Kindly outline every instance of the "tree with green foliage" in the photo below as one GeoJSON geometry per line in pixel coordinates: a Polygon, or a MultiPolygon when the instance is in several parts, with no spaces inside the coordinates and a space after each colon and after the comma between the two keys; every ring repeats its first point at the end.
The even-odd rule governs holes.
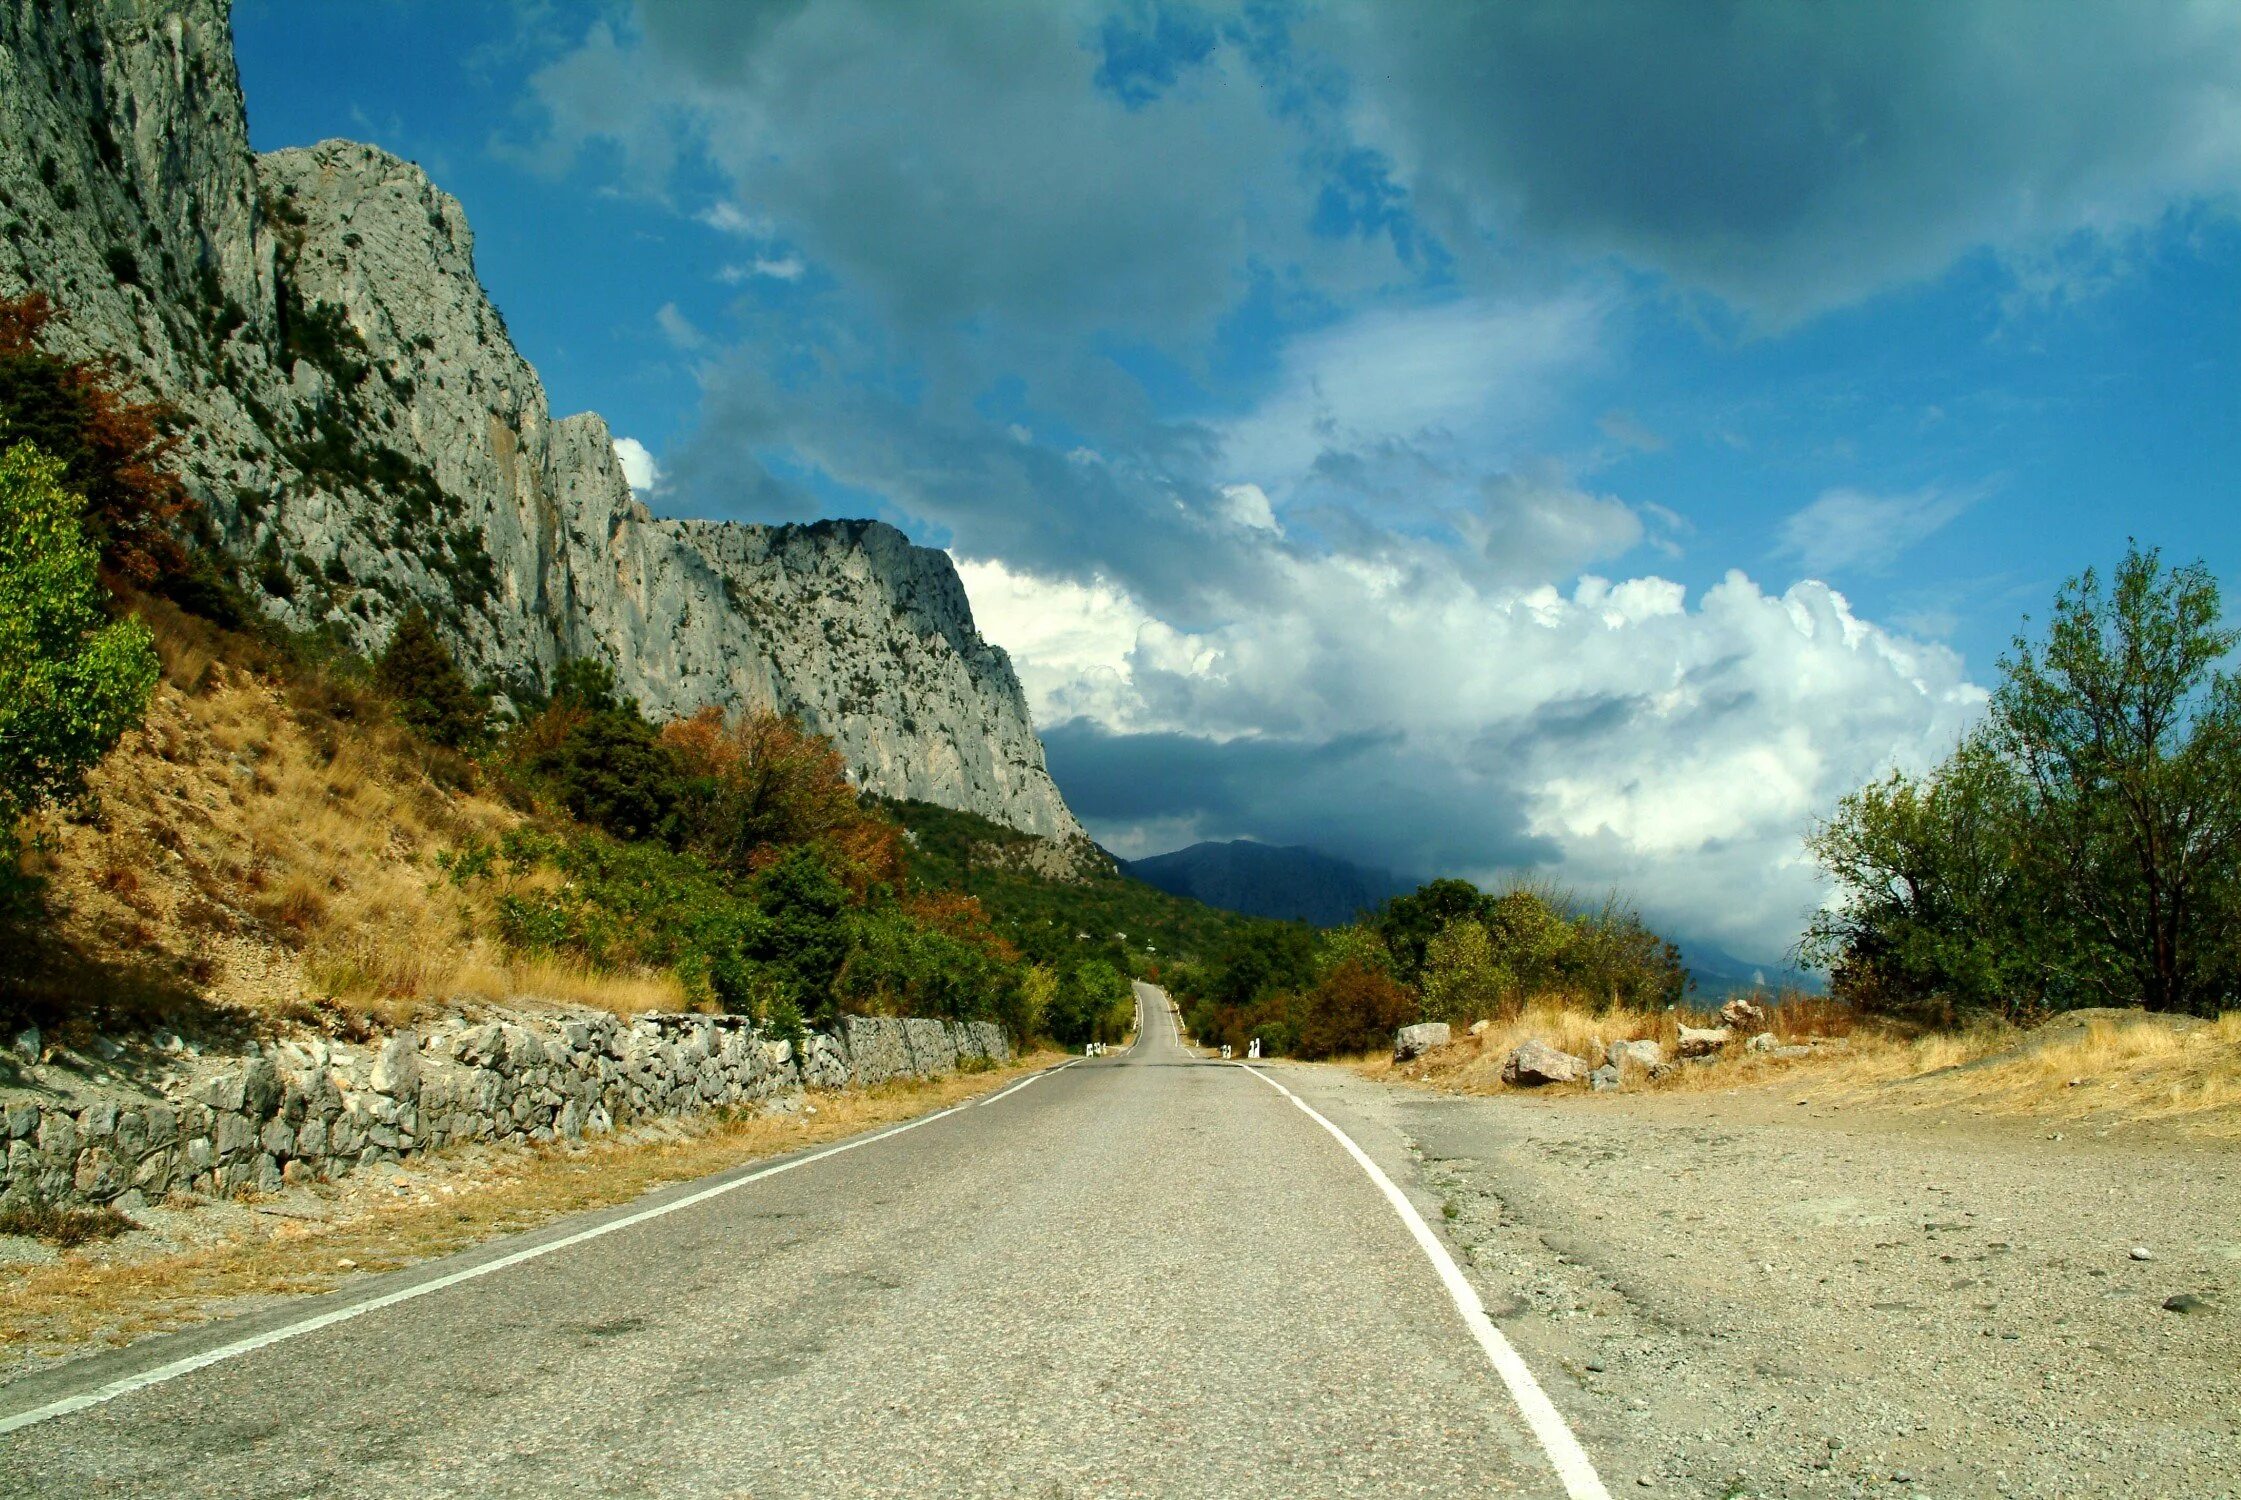
{"type": "Polygon", "coordinates": [[[1928,1002],[2019,1016],[2040,1010],[2055,985],[2057,965],[2049,962],[2054,939],[2018,854],[2027,833],[2022,783],[1986,734],[1971,735],[1941,767],[1918,778],[1895,771],[1843,799],[1835,814],[1808,834],[1807,848],[1844,895],[1842,900],[1813,914],[1802,946],[1806,961],[1829,972],[1838,994],[1874,1009],[1897,1012],[1928,1002]]]}
{"type": "Polygon", "coordinates": [[[1486,914],[1490,900],[1476,885],[1462,879],[1444,878],[1430,881],[1413,892],[1390,899],[1376,916],[1375,924],[1393,958],[1397,978],[1408,984],[1417,984],[1431,938],[1457,920],[1481,920],[1486,914]]]}
{"type": "Polygon", "coordinates": [[[1051,1038],[1072,1048],[1092,1041],[1115,1042],[1125,1035],[1133,1015],[1132,989],[1126,976],[1104,960],[1090,959],[1073,966],[1064,975],[1045,1007],[1045,1022],[1051,1038]]]}
{"type": "Polygon", "coordinates": [[[1813,920],[1806,953],[1830,971],[1840,994],[1881,1008],[1937,1003],[2020,1015],[2087,1004],[2143,1004],[2155,1010],[2214,1011],[2241,992],[2241,678],[2221,667],[2241,638],[2222,624],[2217,583],[2200,564],[2166,570],[2157,551],[2129,550],[2107,591],[2092,570],[2063,586],[2044,641],[2017,637],[1984,727],[1927,777],[1891,776],[1848,797],[1807,843],[1838,886],[1838,900],[1813,920]]]}
{"type": "Polygon", "coordinates": [[[1428,941],[1419,972],[1421,1019],[1463,1024],[1510,1014],[1522,1000],[1516,972],[1495,948],[1485,923],[1465,918],[1450,922],[1428,941]]]}
{"type": "Polygon", "coordinates": [[[395,703],[398,716],[408,727],[434,743],[453,749],[469,748],[483,741],[487,708],[456,663],[422,606],[414,603],[398,622],[384,651],[375,663],[374,684],[395,703]]]}
{"type": "Polygon", "coordinates": [[[104,614],[98,550],[79,522],[84,503],[63,487],[63,466],[27,443],[0,452],[0,853],[13,853],[17,819],[41,803],[75,792],[88,771],[142,715],[156,682],[160,666],[148,630],[135,621],[110,621],[104,614]]]}
{"type": "Polygon", "coordinates": [[[2120,564],[2107,593],[2092,569],[2060,590],[2044,642],[2017,637],[1992,706],[1995,740],[2026,786],[2031,831],[2021,850],[2034,875],[2078,927],[2096,957],[2079,977],[2105,1001],[2173,1011],[2207,1010],[2235,995],[2237,897],[2241,897],[2241,679],[2221,667],[2241,638],[2223,623],[2217,582],[2201,563],[2165,570],[2158,551],[2134,547],[2120,564]]]}
{"type": "Polygon", "coordinates": [[[835,982],[849,957],[855,938],[849,919],[850,895],[815,849],[797,846],[760,875],[754,887],[757,904],[768,923],[752,956],[773,970],[804,1016],[815,1022],[831,1018],[836,1008],[835,982]]]}

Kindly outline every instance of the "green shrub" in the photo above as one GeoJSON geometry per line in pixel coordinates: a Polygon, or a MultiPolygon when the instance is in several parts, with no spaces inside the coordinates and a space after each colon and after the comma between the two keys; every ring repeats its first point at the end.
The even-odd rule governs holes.
{"type": "Polygon", "coordinates": [[[374,684],[394,701],[399,718],[416,733],[446,748],[461,749],[480,744],[485,735],[486,705],[467,680],[424,611],[416,603],[402,616],[374,669],[374,684]]]}
{"type": "Polygon", "coordinates": [[[62,488],[63,467],[26,443],[0,453],[0,854],[12,851],[16,821],[34,806],[77,790],[84,775],[142,715],[156,682],[159,665],[150,633],[137,622],[109,621],[103,613],[97,550],[78,522],[81,502],[62,488]]]}

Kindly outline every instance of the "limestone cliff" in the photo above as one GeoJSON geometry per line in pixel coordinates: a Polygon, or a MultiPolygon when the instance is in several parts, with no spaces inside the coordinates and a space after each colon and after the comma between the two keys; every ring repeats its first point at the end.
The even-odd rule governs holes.
{"type": "Polygon", "coordinates": [[[1046,837],[1080,832],[1051,779],[1008,657],[980,637],[949,559],[876,522],[764,527],[654,518],[630,493],[598,416],[552,417],[538,376],[514,347],[474,272],[472,235],[459,205],[409,163],[355,142],[252,154],[222,0],[167,5],[0,0],[0,289],[40,288],[68,312],[60,342],[108,357],[193,420],[184,457],[190,483],[226,546],[250,562],[271,611],[298,627],[326,626],[363,651],[377,647],[405,605],[418,600],[443,623],[471,672],[503,686],[536,687],[568,656],[599,655],[657,718],[707,705],[779,707],[832,738],[865,788],[965,809],[1046,837]]]}

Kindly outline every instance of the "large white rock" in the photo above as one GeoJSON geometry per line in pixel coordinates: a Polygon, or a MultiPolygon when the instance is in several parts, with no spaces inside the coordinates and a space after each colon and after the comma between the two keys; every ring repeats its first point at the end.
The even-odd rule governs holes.
{"type": "Polygon", "coordinates": [[[1449,1045],[1452,1038],[1450,1025],[1446,1022],[1415,1023],[1397,1031],[1394,1056],[1396,1061],[1410,1061],[1431,1050],[1449,1045]]]}

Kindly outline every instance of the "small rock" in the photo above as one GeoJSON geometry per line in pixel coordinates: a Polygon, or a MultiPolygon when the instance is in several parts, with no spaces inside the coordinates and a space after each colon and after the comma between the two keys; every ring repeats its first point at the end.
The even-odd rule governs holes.
{"type": "Polygon", "coordinates": [[[16,1034],[11,1045],[11,1050],[22,1062],[35,1065],[40,1060],[42,1045],[42,1034],[37,1026],[27,1026],[16,1034]]]}
{"type": "Polygon", "coordinates": [[[1709,1056],[1718,1052],[1733,1040],[1734,1032],[1728,1028],[1693,1028],[1684,1025],[1678,1028],[1677,1053],[1685,1059],[1709,1056]]]}
{"type": "Polygon", "coordinates": [[[1484,1019],[1473,1022],[1468,1029],[1468,1034],[1475,1037],[1483,1034],[1491,1027],[1491,1021],[1484,1019]]]}
{"type": "Polygon", "coordinates": [[[337,1269],[348,1270],[356,1268],[357,1263],[354,1259],[348,1258],[340,1258],[336,1263],[337,1269]]]}
{"type": "Polygon", "coordinates": [[[2164,1310],[2184,1315],[2211,1311],[2210,1303],[2204,1298],[2192,1293],[2182,1293],[2166,1298],[2161,1305],[2164,1310]]]}
{"type": "Polygon", "coordinates": [[[1655,1487],[1656,1481],[1652,1476],[1643,1475],[1638,1477],[1636,1482],[1639,1487],[1647,1489],[1655,1487]]]}
{"type": "Polygon", "coordinates": [[[1754,1053],[1769,1053],[1777,1047],[1777,1039],[1772,1031],[1761,1031],[1749,1037],[1746,1046],[1747,1050],[1754,1053]]]}
{"type": "Polygon", "coordinates": [[[2153,1252],[2145,1246],[2135,1246],[2130,1249],[2129,1258],[2134,1261],[2141,1262],[2150,1262],[2156,1258],[2153,1252]]]}
{"type": "Polygon", "coordinates": [[[1622,1088],[1621,1071],[1616,1065],[1606,1064],[1593,1070],[1587,1075],[1592,1091],[1616,1091],[1622,1088]]]}
{"type": "Polygon", "coordinates": [[[101,1035],[94,1038],[94,1048],[105,1061],[113,1061],[123,1054],[124,1048],[112,1038],[105,1035],[101,1035]]]}
{"type": "Polygon", "coordinates": [[[1590,1360],[1585,1365],[1585,1369],[1591,1373],[1603,1373],[1606,1367],[1602,1362],[1590,1360]]]}

